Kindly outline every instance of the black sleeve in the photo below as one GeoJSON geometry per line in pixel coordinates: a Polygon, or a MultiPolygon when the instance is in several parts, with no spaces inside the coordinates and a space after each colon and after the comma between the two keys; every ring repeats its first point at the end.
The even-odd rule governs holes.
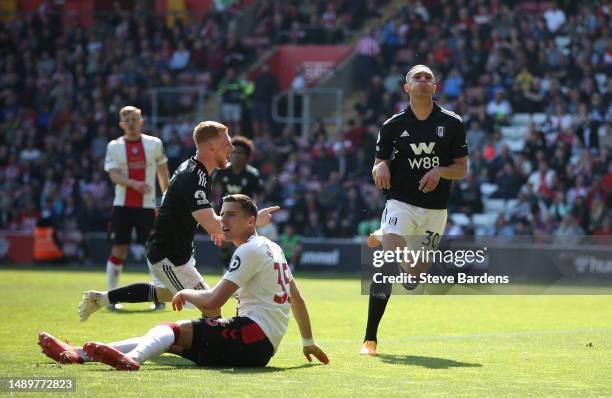
{"type": "Polygon", "coordinates": [[[377,159],[386,160],[390,159],[393,152],[394,146],[394,138],[393,133],[388,124],[381,126],[379,131],[378,138],[376,144],[376,155],[375,155],[377,159]]]}
{"type": "Polygon", "coordinates": [[[455,127],[451,146],[451,155],[453,159],[460,158],[464,157],[468,155],[468,150],[466,136],[465,126],[462,121],[455,127]]]}
{"type": "Polygon", "coordinates": [[[188,176],[192,178],[184,178],[182,191],[188,210],[191,212],[212,207],[210,201],[212,198],[210,186],[212,180],[208,179],[205,183],[206,187],[198,184],[192,176],[188,176]]]}

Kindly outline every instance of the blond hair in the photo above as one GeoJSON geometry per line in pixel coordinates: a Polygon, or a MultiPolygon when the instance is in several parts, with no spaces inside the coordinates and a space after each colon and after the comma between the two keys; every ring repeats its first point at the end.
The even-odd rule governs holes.
{"type": "Polygon", "coordinates": [[[137,114],[140,119],[142,119],[142,113],[141,109],[138,108],[133,106],[124,106],[119,112],[120,120],[123,121],[129,114],[133,113],[137,114]]]}
{"type": "Polygon", "coordinates": [[[197,146],[219,136],[219,134],[227,133],[228,127],[223,124],[213,121],[205,121],[200,123],[194,128],[193,133],[193,138],[196,145],[197,146]]]}

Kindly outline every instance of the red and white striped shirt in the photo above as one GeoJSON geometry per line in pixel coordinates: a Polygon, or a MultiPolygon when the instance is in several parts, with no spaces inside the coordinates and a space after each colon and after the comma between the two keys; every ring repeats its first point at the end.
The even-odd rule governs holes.
{"type": "Polygon", "coordinates": [[[138,181],[143,181],[151,187],[151,191],[145,194],[120,184],[115,184],[115,196],[113,206],[156,208],[155,180],[157,172],[157,166],[166,163],[167,159],[160,139],[149,135],[141,134],[140,138],[134,141],[127,141],[124,136],[108,142],[105,160],[105,171],[108,172],[112,169],[118,169],[124,177],[138,181]]]}

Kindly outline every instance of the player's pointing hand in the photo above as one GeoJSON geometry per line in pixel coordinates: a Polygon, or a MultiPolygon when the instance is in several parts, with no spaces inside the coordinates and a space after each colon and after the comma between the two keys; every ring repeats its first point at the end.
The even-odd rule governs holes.
{"type": "Polygon", "coordinates": [[[280,206],[271,206],[273,207],[269,207],[259,210],[258,212],[256,226],[259,227],[263,226],[267,224],[271,221],[272,216],[271,213],[280,210],[280,206]]]}
{"type": "Polygon", "coordinates": [[[321,363],[325,364],[329,364],[329,359],[327,355],[325,353],[318,345],[314,344],[315,345],[305,346],[303,348],[303,352],[306,358],[309,362],[312,362],[310,355],[314,355],[321,363]]]}

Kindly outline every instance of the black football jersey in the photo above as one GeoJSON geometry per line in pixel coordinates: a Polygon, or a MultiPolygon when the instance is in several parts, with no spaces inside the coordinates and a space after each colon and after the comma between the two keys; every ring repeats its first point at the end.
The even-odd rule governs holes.
{"type": "Polygon", "coordinates": [[[239,174],[235,174],[231,166],[217,170],[213,175],[213,183],[221,185],[221,197],[232,194],[243,194],[253,198],[254,195],[259,194],[261,190],[262,182],[258,170],[248,164],[239,174]]]}
{"type": "Polygon", "coordinates": [[[154,231],[149,239],[149,246],[148,257],[152,264],[167,258],[176,266],[185,264],[193,254],[193,241],[198,224],[192,215],[194,211],[212,207],[211,180],[204,165],[192,157],[184,162],[176,169],[162,198],[162,202],[155,223],[154,231]]]}
{"type": "Polygon", "coordinates": [[[409,106],[403,111],[389,118],[380,129],[376,147],[376,158],[383,160],[390,160],[391,187],[388,193],[388,197],[419,207],[431,209],[446,209],[449,197],[451,180],[440,178],[439,183],[435,190],[425,194],[419,190],[419,181],[431,168],[449,166],[455,158],[467,156],[468,152],[465,129],[462,119],[456,114],[439,106],[434,101],[433,110],[425,121],[418,120],[409,106]]]}

